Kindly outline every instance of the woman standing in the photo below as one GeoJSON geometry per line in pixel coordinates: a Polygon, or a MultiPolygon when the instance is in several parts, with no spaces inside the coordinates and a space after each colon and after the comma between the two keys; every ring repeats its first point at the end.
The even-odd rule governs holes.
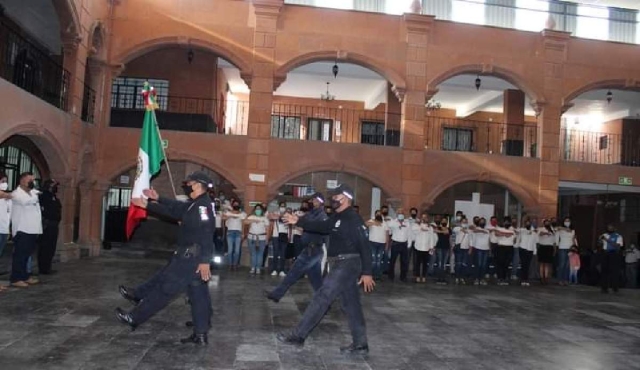
{"type": "Polygon", "coordinates": [[[518,238],[517,243],[519,252],[521,268],[520,273],[520,282],[521,286],[530,286],[529,279],[529,271],[533,255],[535,255],[537,250],[538,237],[538,233],[532,226],[532,222],[528,219],[524,221],[524,226],[518,230],[518,238]]]}
{"type": "MultiPolygon", "coordinates": [[[[8,191],[8,180],[6,175],[2,172],[0,172],[0,257],[1,257],[7,242],[9,234],[9,230],[11,211],[11,195],[8,191]]],[[[0,291],[6,290],[5,286],[0,285],[0,291]]]]}
{"type": "Polygon", "coordinates": [[[469,232],[469,225],[466,217],[462,216],[459,225],[454,228],[455,240],[454,248],[455,270],[455,284],[464,284],[466,283],[465,279],[468,278],[468,271],[470,266],[469,243],[470,239],[469,232]]]}
{"type": "Polygon", "coordinates": [[[496,236],[497,243],[494,252],[498,281],[498,285],[503,286],[509,285],[509,277],[510,275],[508,270],[509,264],[513,258],[513,253],[516,236],[515,230],[512,226],[510,217],[506,217],[501,227],[497,227],[492,231],[496,236]]]}
{"type": "Polygon", "coordinates": [[[258,204],[254,208],[253,214],[245,219],[244,224],[249,226],[248,237],[248,245],[251,255],[251,267],[250,274],[260,274],[262,265],[265,246],[267,242],[267,230],[269,226],[269,220],[264,214],[264,209],[262,205],[258,204]]]}
{"type": "Polygon", "coordinates": [[[565,286],[569,284],[569,250],[574,246],[578,246],[577,240],[570,217],[564,217],[563,226],[557,228],[556,233],[556,239],[558,263],[558,268],[557,275],[560,285],[565,286]]]}
{"type": "Polygon", "coordinates": [[[242,241],[243,225],[243,220],[246,219],[246,213],[240,209],[240,204],[238,200],[234,199],[231,204],[232,209],[225,212],[223,216],[227,229],[227,242],[228,246],[227,255],[229,265],[231,270],[235,270],[238,268],[240,256],[240,249],[242,241]]]}
{"type": "Polygon", "coordinates": [[[285,269],[286,250],[291,232],[291,227],[283,222],[283,217],[286,213],[286,203],[282,201],[279,205],[279,212],[272,218],[272,239],[271,237],[273,248],[273,271],[270,275],[275,276],[279,275],[283,277],[286,276],[285,269]]]}
{"type": "Polygon", "coordinates": [[[433,227],[429,223],[428,213],[424,212],[421,215],[419,220],[413,224],[411,232],[415,247],[416,255],[414,269],[414,273],[417,283],[427,283],[428,263],[431,252],[432,253],[437,241],[437,236],[435,235],[433,227]]]}
{"type": "Polygon", "coordinates": [[[471,244],[477,272],[476,278],[473,285],[487,285],[485,278],[487,270],[487,264],[490,251],[490,231],[486,229],[486,218],[480,218],[478,222],[478,226],[473,229],[471,244]]]}
{"type": "Polygon", "coordinates": [[[450,237],[451,231],[448,226],[448,222],[446,218],[442,218],[439,225],[436,227],[435,232],[438,238],[436,246],[436,266],[437,284],[447,284],[445,266],[449,258],[451,250],[451,244],[450,237]]]}
{"type": "Polygon", "coordinates": [[[552,227],[550,218],[543,220],[543,226],[538,229],[539,246],[537,252],[539,268],[540,278],[542,285],[547,285],[550,277],[555,255],[556,232],[554,228],[552,227]]]}
{"type": "Polygon", "coordinates": [[[376,210],[375,213],[374,219],[368,220],[366,224],[369,229],[369,240],[371,247],[372,254],[373,276],[375,280],[380,280],[382,273],[382,258],[389,244],[389,229],[382,217],[380,210],[376,210]]]}

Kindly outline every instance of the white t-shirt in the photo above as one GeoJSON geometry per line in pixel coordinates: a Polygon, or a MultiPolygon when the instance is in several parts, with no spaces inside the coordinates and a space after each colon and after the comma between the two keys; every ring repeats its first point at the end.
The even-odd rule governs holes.
{"type": "Polygon", "coordinates": [[[500,227],[493,229],[497,232],[507,234],[512,234],[509,236],[497,236],[497,244],[500,246],[514,246],[516,239],[516,235],[515,231],[512,227],[506,228],[500,227]]]}
{"type": "Polygon", "coordinates": [[[9,234],[11,217],[11,199],[0,199],[0,234],[9,234]]]}
{"type": "Polygon", "coordinates": [[[490,235],[488,230],[486,229],[477,228],[473,233],[471,244],[475,249],[482,250],[490,250],[490,235]]]}
{"type": "Polygon", "coordinates": [[[625,262],[628,263],[637,263],[640,258],[640,250],[639,250],[636,248],[634,248],[634,249],[626,253],[625,258],[625,262]]]}
{"type": "Polygon", "coordinates": [[[559,249],[567,250],[571,248],[574,244],[575,230],[560,228],[556,233],[556,242],[559,249]]]}
{"type": "Polygon", "coordinates": [[[392,220],[388,222],[388,226],[391,233],[391,237],[392,241],[399,242],[408,242],[410,238],[410,226],[409,222],[405,220],[401,222],[396,219],[392,219],[392,220]]]}
{"type": "Polygon", "coordinates": [[[543,227],[539,227],[537,231],[539,236],[538,241],[539,245],[552,246],[556,244],[556,237],[555,232],[551,233],[547,228],[543,227]],[[549,233],[551,235],[544,235],[545,233],[549,233]]]}
{"type": "Polygon", "coordinates": [[[525,228],[519,228],[518,231],[518,237],[517,244],[519,248],[530,251],[536,253],[537,249],[538,237],[538,232],[534,229],[529,230],[525,228]]]}
{"type": "Polygon", "coordinates": [[[42,234],[42,222],[41,209],[38,196],[39,192],[34,189],[28,193],[19,187],[12,192],[12,207],[11,212],[12,232],[14,236],[19,232],[22,232],[28,234],[42,234]]]}
{"type": "Polygon", "coordinates": [[[249,233],[248,238],[252,240],[266,240],[266,233],[268,228],[269,222],[268,217],[262,216],[251,215],[247,217],[247,221],[251,221],[249,228],[249,233]]]}
{"type": "Polygon", "coordinates": [[[278,219],[274,220],[273,221],[273,226],[274,224],[272,235],[274,237],[278,237],[280,233],[281,234],[289,234],[289,225],[286,224],[280,221],[279,217],[278,219]]]}
{"type": "Polygon", "coordinates": [[[437,242],[438,238],[433,229],[430,225],[426,224],[422,224],[414,223],[411,229],[411,238],[414,242],[414,246],[416,250],[424,252],[432,250],[435,246],[437,242]]]}
{"type": "MultiPolygon", "coordinates": [[[[496,244],[497,242],[498,244],[498,237],[494,234],[496,233],[491,232],[489,237],[490,243],[496,244]]],[[[491,231],[496,230],[497,227],[495,227],[490,225],[486,227],[486,230],[491,231]]]]}
{"type": "Polygon", "coordinates": [[[215,215],[215,225],[216,229],[218,229],[222,228],[222,215],[220,212],[216,212],[215,215]]]}
{"type": "Polygon", "coordinates": [[[382,243],[382,244],[386,243],[389,232],[389,228],[384,220],[379,226],[374,219],[369,222],[373,222],[369,227],[369,241],[376,243],[382,243]]]}
{"type": "Polygon", "coordinates": [[[246,212],[234,213],[230,211],[225,211],[225,215],[227,218],[226,222],[226,226],[228,229],[228,231],[242,231],[243,229],[242,224],[243,220],[247,218],[246,212]]]}

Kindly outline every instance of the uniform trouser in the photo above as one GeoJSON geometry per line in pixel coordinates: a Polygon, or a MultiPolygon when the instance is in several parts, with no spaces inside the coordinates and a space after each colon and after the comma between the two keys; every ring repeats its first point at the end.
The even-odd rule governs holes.
{"type": "Polygon", "coordinates": [[[428,273],[428,263],[430,255],[428,251],[415,250],[416,257],[413,271],[415,277],[421,277],[426,278],[428,273]]]}
{"type": "Polygon", "coordinates": [[[273,252],[273,270],[277,272],[283,272],[285,268],[285,264],[287,243],[287,234],[286,234],[281,234],[277,237],[272,238],[273,252]],[[284,237],[279,236],[284,235],[284,237]]]}
{"type": "Polygon", "coordinates": [[[59,223],[45,220],[43,223],[43,232],[38,239],[38,260],[39,272],[45,274],[51,272],[52,262],[56,251],[59,228],[59,223]]]}
{"type": "Polygon", "coordinates": [[[625,267],[626,273],[627,285],[625,285],[629,288],[637,288],[637,281],[638,263],[636,262],[634,263],[626,263],[625,267]]]}
{"type": "Polygon", "coordinates": [[[10,282],[15,282],[28,280],[30,275],[27,270],[28,260],[36,247],[36,244],[38,236],[37,234],[29,234],[21,232],[18,232],[13,239],[14,244],[14,248],[12,260],[12,269],[10,278],[10,282]]]}
{"type": "Polygon", "coordinates": [[[395,278],[395,266],[398,256],[400,256],[400,279],[406,281],[408,269],[408,265],[409,251],[407,246],[407,242],[397,242],[393,241],[391,247],[391,254],[388,273],[389,278],[392,280],[395,278]]]}
{"type": "Polygon", "coordinates": [[[520,274],[520,280],[523,282],[528,282],[529,278],[529,274],[533,252],[519,247],[519,254],[521,267],[520,274]]]}
{"type": "Polygon", "coordinates": [[[484,279],[487,271],[489,252],[488,250],[484,250],[474,249],[474,257],[477,275],[476,274],[476,279],[480,280],[484,279]]]}
{"type": "Polygon", "coordinates": [[[557,273],[557,277],[559,281],[564,282],[568,282],[569,278],[569,259],[568,255],[569,249],[558,249],[558,255],[557,262],[558,260],[557,273]]]}
{"type": "Polygon", "coordinates": [[[0,258],[7,243],[9,234],[4,234],[0,233],[0,258]]]}
{"type": "Polygon", "coordinates": [[[148,281],[135,289],[135,297],[142,300],[130,313],[134,322],[138,325],[142,324],[165,307],[179,294],[187,290],[189,299],[191,303],[192,320],[194,324],[194,333],[203,334],[209,330],[209,320],[211,313],[211,301],[207,284],[203,283],[196,271],[199,261],[199,256],[183,257],[178,253],[172,257],[168,264],[148,281]]]}
{"type": "Polygon", "coordinates": [[[335,299],[339,297],[341,302],[341,306],[347,317],[354,345],[358,346],[367,344],[366,326],[361,304],[359,287],[356,280],[361,276],[362,268],[360,258],[352,258],[339,261],[330,264],[330,271],[324,279],[321,287],[314,294],[312,299],[304,313],[300,322],[297,327],[293,330],[293,334],[305,340],[310,333],[317,325],[325,315],[331,304],[335,299]]]}
{"type": "Polygon", "coordinates": [[[385,243],[370,242],[371,249],[372,253],[372,260],[373,276],[376,278],[380,278],[382,274],[382,260],[385,253],[385,243]]]}
{"type": "Polygon", "coordinates": [[[506,280],[509,276],[509,269],[508,271],[509,264],[512,260],[513,246],[506,246],[498,245],[494,250],[495,259],[494,260],[496,264],[496,273],[499,280],[506,280]]]}
{"type": "Polygon", "coordinates": [[[455,274],[456,278],[467,278],[469,275],[469,271],[471,267],[469,251],[470,250],[461,248],[459,244],[454,247],[455,263],[455,274]]]}
{"type": "Polygon", "coordinates": [[[293,235],[294,255],[296,259],[305,247],[302,242],[301,235],[293,235]]]}
{"type": "Polygon", "coordinates": [[[321,246],[309,246],[303,250],[295,261],[290,270],[286,276],[279,285],[275,288],[271,294],[278,299],[281,299],[291,286],[306,274],[307,274],[314,291],[316,291],[323,285],[322,274],[322,269],[321,262],[324,255],[324,252],[321,246]]]}
{"type": "Polygon", "coordinates": [[[618,290],[620,282],[620,276],[621,264],[622,258],[619,252],[615,251],[607,251],[603,252],[602,261],[601,282],[600,280],[601,289],[606,290],[609,288],[613,288],[616,292],[618,290]]]}

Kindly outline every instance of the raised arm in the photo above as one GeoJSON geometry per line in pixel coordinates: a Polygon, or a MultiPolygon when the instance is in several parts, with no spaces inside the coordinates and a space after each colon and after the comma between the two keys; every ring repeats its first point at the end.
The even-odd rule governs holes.
{"type": "Polygon", "coordinates": [[[334,222],[329,217],[325,220],[312,221],[307,219],[306,217],[302,217],[297,220],[296,226],[301,228],[308,232],[316,233],[321,234],[329,234],[333,228],[334,222]]]}
{"type": "Polygon", "coordinates": [[[185,212],[192,203],[184,202],[162,197],[159,197],[157,200],[148,202],[147,208],[150,212],[164,216],[172,218],[180,221],[185,212]]]}

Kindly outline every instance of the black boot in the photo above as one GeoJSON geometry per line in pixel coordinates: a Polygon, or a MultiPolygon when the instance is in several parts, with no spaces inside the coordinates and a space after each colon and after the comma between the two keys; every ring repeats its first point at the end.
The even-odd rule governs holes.
{"type": "Polygon", "coordinates": [[[343,347],[340,348],[340,352],[344,354],[354,354],[365,355],[369,353],[369,348],[367,344],[362,345],[358,345],[350,344],[349,346],[343,347]]]}
{"type": "Polygon", "coordinates": [[[133,319],[130,314],[118,307],[117,309],[116,307],[116,318],[122,323],[129,326],[131,330],[132,331],[133,331],[137,328],[137,324],[133,321],[133,319]]]}
{"type": "Polygon", "coordinates": [[[124,298],[129,301],[135,305],[138,305],[140,301],[141,300],[135,297],[135,296],[130,289],[122,285],[119,286],[119,291],[123,298],[124,298]]]}
{"type": "Polygon", "coordinates": [[[205,334],[195,334],[195,333],[190,336],[186,338],[181,339],[180,342],[183,344],[193,343],[194,344],[203,346],[208,344],[208,336],[205,332],[205,334]]]}
{"type": "Polygon", "coordinates": [[[264,297],[276,303],[278,303],[280,299],[275,297],[272,292],[268,290],[264,290],[263,293],[264,297]]]}
{"type": "Polygon", "coordinates": [[[278,333],[277,336],[277,340],[281,343],[298,347],[303,347],[304,345],[304,339],[294,335],[291,333],[278,333]]]}

